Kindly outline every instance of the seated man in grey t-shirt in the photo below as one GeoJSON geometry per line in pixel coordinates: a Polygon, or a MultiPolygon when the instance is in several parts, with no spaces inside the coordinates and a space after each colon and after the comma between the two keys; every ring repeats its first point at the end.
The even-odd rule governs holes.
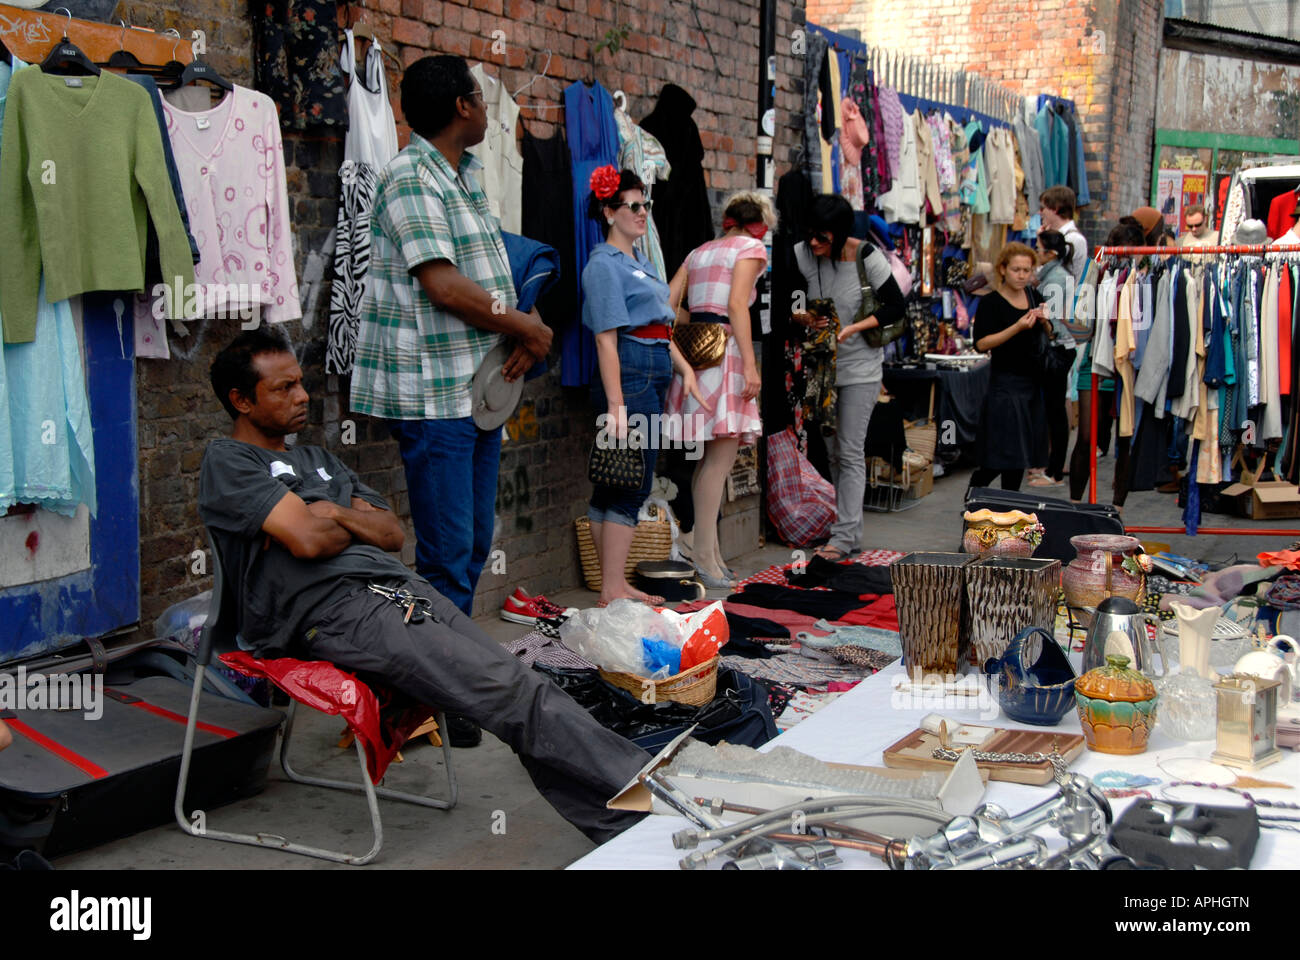
{"type": "Polygon", "coordinates": [[[561,815],[597,843],[606,841],[642,817],[603,806],[650,760],[647,753],[601,725],[550,680],[523,666],[447,599],[388,552],[401,549],[405,531],[382,497],[330,452],[311,446],[286,447],[285,437],[307,426],[308,399],[299,365],[285,341],[262,328],[242,333],[215,358],[211,373],[214,390],[234,421],[231,437],[211,442],[202,463],[198,509],[221,555],[235,597],[236,625],[242,640],[257,656],[327,660],[370,681],[385,683],[421,703],[468,717],[507,743],[521,758],[540,791],[561,815]],[[403,608],[367,588],[372,584],[405,589],[429,602],[428,615],[407,619],[403,608]]]}

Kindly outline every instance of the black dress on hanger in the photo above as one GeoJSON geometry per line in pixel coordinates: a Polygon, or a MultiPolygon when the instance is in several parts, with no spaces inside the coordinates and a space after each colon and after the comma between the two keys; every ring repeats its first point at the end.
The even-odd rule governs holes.
{"type": "Polygon", "coordinates": [[[670,82],[664,86],[654,110],[641,121],[640,127],[660,141],[672,170],[669,180],[655,182],[653,216],[659,232],[667,275],[664,279],[669,282],[688,254],[697,247],[714,238],[713,220],[702,166],[704,151],[698,128],[691,116],[697,104],[685,90],[670,82]]]}
{"type": "Polygon", "coordinates": [[[580,275],[576,263],[570,151],[560,130],[547,140],[532,136],[525,125],[520,151],[523,159],[521,229],[523,236],[552,246],[558,253],[560,260],[560,279],[538,302],[538,309],[544,321],[554,329],[567,325],[578,318],[577,292],[580,275]]]}

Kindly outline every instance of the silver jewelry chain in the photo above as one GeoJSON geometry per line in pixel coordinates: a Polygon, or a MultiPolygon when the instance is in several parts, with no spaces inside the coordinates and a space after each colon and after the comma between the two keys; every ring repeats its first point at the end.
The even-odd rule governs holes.
{"type": "MultiPolygon", "coordinates": [[[[1036,764],[1047,762],[1052,764],[1054,779],[1059,780],[1065,775],[1068,765],[1059,752],[1054,748],[1050,754],[1041,752],[1031,753],[1000,753],[981,751],[972,751],[974,758],[977,762],[998,762],[1024,764],[1036,764]]],[[[932,758],[956,762],[960,759],[964,751],[935,747],[932,753],[932,758]]]]}

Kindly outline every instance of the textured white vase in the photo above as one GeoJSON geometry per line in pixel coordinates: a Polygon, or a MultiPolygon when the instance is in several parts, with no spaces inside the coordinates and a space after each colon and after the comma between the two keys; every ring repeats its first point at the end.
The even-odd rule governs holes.
{"type": "Polygon", "coordinates": [[[1169,604],[1179,621],[1179,651],[1182,671],[1194,670],[1201,678],[1212,679],[1209,664],[1210,647],[1215,625],[1220,615],[1218,606],[1199,609],[1175,600],[1169,604]]]}

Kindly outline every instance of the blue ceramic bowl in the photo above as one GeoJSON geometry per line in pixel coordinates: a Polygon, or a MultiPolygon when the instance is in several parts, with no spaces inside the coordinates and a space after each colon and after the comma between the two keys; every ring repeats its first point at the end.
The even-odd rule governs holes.
{"type": "Polygon", "coordinates": [[[1001,658],[991,659],[985,664],[985,672],[999,677],[998,702],[1007,717],[1020,722],[1038,725],[1055,725],[1075,707],[1075,682],[1077,677],[1065,653],[1050,632],[1041,627],[1030,627],[1018,634],[1008,645],[1001,658]]]}

